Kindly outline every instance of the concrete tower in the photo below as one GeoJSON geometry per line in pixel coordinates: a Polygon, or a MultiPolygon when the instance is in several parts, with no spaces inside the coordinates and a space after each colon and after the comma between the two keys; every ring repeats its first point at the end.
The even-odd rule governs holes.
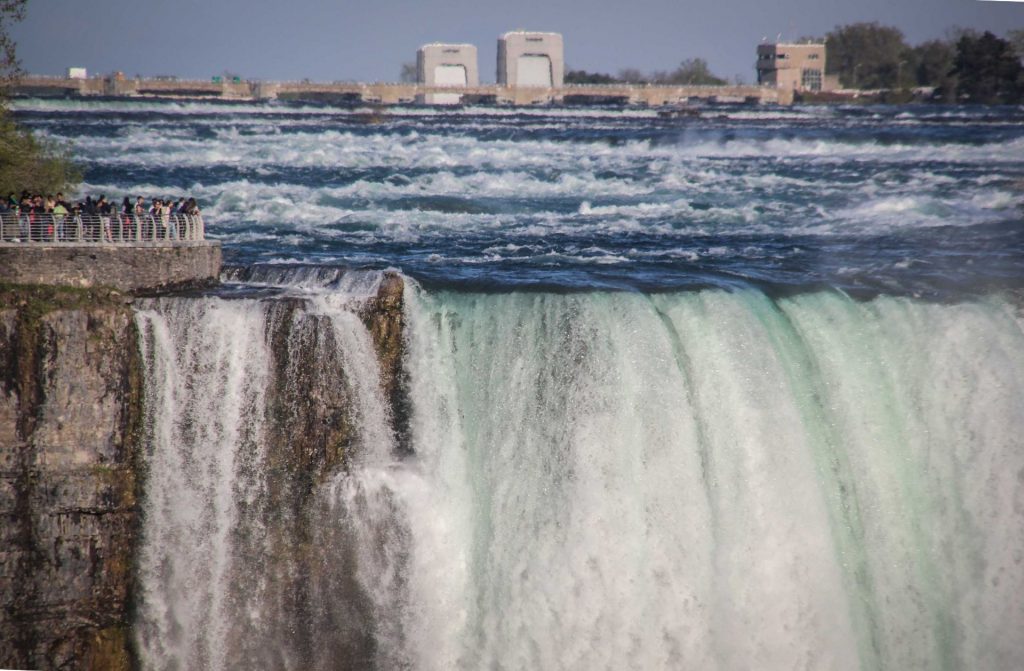
{"type": "MultiPolygon", "coordinates": [[[[417,52],[417,80],[419,84],[433,86],[448,86],[455,87],[478,86],[479,82],[477,55],[477,47],[469,44],[454,44],[432,43],[422,46],[417,52]]],[[[431,104],[458,104],[462,94],[454,93],[435,93],[425,94],[420,102],[431,104]]]]}
{"type": "Polygon", "coordinates": [[[510,87],[562,87],[564,79],[564,48],[562,35],[557,33],[513,31],[504,34],[498,40],[497,65],[497,84],[510,87]]]}

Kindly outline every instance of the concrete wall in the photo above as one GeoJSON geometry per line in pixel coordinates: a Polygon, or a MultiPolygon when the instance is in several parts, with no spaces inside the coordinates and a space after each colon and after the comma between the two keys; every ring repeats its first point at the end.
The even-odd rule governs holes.
{"type": "Polygon", "coordinates": [[[564,82],[564,48],[562,35],[555,33],[530,32],[515,31],[506,33],[499,38],[497,57],[497,84],[504,86],[516,87],[519,76],[520,58],[545,57],[550,61],[551,86],[557,88],[562,87],[564,82]]]}
{"type": "Polygon", "coordinates": [[[218,242],[199,242],[195,243],[124,245],[83,244],[79,245],[32,243],[0,243],[0,282],[23,284],[49,284],[80,287],[109,286],[125,291],[189,284],[206,284],[218,280],[221,266],[221,248],[218,242]]]}
{"type": "MultiPolygon", "coordinates": [[[[681,95],[706,99],[727,97],[756,98],[759,102],[790,104],[793,92],[770,86],[693,86],[689,87],[634,85],[573,85],[552,89],[518,89],[504,85],[489,84],[465,87],[459,94],[495,100],[501,104],[528,105],[547,103],[560,100],[564,95],[582,95],[627,97],[631,104],[659,105],[679,102],[681,95]]],[[[364,101],[368,103],[405,104],[412,102],[419,96],[435,93],[451,94],[450,87],[432,87],[417,83],[299,82],[251,82],[250,100],[270,99],[305,100],[331,103],[364,101]]],[[[101,95],[103,90],[88,92],[75,88],[69,89],[64,86],[69,82],[77,87],[77,80],[37,78],[25,78],[14,89],[20,94],[75,96],[101,95]]]]}

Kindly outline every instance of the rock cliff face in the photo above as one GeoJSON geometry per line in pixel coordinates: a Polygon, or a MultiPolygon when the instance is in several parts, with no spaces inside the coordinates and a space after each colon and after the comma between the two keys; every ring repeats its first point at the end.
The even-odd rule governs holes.
{"type": "MultiPolygon", "coordinates": [[[[141,537],[141,512],[146,490],[143,450],[146,439],[145,387],[140,338],[130,297],[110,291],[0,286],[0,667],[130,669],[139,665],[131,616],[140,592],[136,585],[141,537]]],[[[268,455],[260,477],[267,485],[263,526],[250,542],[279,613],[273,619],[288,631],[268,631],[262,648],[239,643],[230,656],[240,664],[266,662],[285,652],[310,668],[332,668],[332,661],[372,659],[375,641],[365,623],[372,619],[354,584],[349,539],[318,529],[314,521],[325,501],[317,495],[326,479],[349,464],[353,447],[352,391],[321,317],[307,313],[301,299],[273,299],[268,306],[267,335],[274,368],[266,393],[268,455]],[[328,642],[310,640],[309,621],[328,622],[341,633],[328,642]],[[340,593],[355,595],[340,603],[328,596],[340,593]]],[[[407,411],[403,370],[403,282],[398,275],[386,275],[377,294],[359,312],[380,363],[381,385],[392,412],[397,445],[403,447],[407,411]]]]}
{"type": "Polygon", "coordinates": [[[0,666],[23,668],[131,668],[127,618],[132,588],[132,558],[138,526],[136,501],[140,484],[137,457],[142,385],[133,314],[118,293],[37,289],[0,290],[0,584],[0,666]]]}

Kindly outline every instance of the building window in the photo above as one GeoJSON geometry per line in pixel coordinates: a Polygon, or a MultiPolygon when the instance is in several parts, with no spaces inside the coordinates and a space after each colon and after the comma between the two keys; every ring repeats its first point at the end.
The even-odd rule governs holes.
{"type": "Polygon", "coordinates": [[[802,69],[801,83],[804,90],[820,91],[822,87],[822,74],[821,70],[811,69],[802,69]]]}
{"type": "Polygon", "coordinates": [[[451,53],[455,54],[460,53],[460,50],[455,48],[447,48],[442,51],[445,53],[451,53]]]}
{"type": "Polygon", "coordinates": [[[526,40],[528,42],[542,42],[544,38],[536,37],[527,37],[526,40]]]}
{"type": "Polygon", "coordinates": [[[817,53],[812,53],[808,55],[808,59],[811,60],[818,60],[819,58],[819,54],[817,53]]]}
{"type": "Polygon", "coordinates": [[[777,59],[786,59],[788,58],[787,54],[779,52],[776,56],[777,59]]]}

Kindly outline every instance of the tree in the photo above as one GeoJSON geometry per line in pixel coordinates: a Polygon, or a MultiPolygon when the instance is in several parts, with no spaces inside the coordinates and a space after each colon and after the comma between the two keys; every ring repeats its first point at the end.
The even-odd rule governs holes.
{"type": "Polygon", "coordinates": [[[912,66],[914,85],[924,87],[933,87],[935,91],[935,97],[946,102],[951,102],[955,101],[956,85],[956,80],[953,74],[953,67],[955,52],[955,46],[948,41],[935,39],[927,41],[912,48],[908,59],[912,66]]]}
{"type": "Polygon", "coordinates": [[[657,71],[646,74],[635,68],[627,68],[620,71],[616,80],[623,83],[636,84],[681,85],[726,85],[729,81],[713,74],[710,70],[706,60],[699,58],[684,59],[674,71],[657,71]]]}
{"type": "Polygon", "coordinates": [[[932,86],[939,87],[950,84],[952,80],[951,74],[954,60],[955,50],[952,44],[943,40],[936,39],[925,42],[913,48],[914,71],[915,83],[919,86],[932,86]]]}
{"type": "Polygon", "coordinates": [[[826,36],[826,61],[829,74],[838,73],[841,85],[848,88],[874,89],[883,88],[895,88],[904,86],[912,72],[911,53],[901,31],[895,27],[883,26],[875,22],[838,26],[826,36]]]}
{"type": "Polygon", "coordinates": [[[602,73],[591,73],[584,70],[568,70],[563,78],[566,84],[611,84],[619,82],[616,78],[610,75],[602,73]]]}
{"type": "Polygon", "coordinates": [[[41,194],[63,191],[80,180],[80,175],[76,167],[71,163],[68,149],[53,142],[38,139],[28,130],[17,126],[7,105],[6,95],[10,85],[20,77],[21,70],[16,51],[16,45],[9,32],[10,26],[24,18],[27,0],[0,0],[0,95],[0,194],[19,192],[24,189],[41,194]]]}
{"type": "Polygon", "coordinates": [[[1024,61],[1024,29],[1015,29],[1007,32],[1006,39],[1011,45],[1019,60],[1024,61]]]}
{"type": "Polygon", "coordinates": [[[418,75],[417,66],[415,63],[407,62],[402,64],[399,77],[399,81],[403,83],[416,83],[418,80],[418,75]]]}
{"type": "Polygon", "coordinates": [[[26,190],[34,194],[51,194],[64,191],[81,180],[81,175],[70,159],[69,149],[51,141],[36,138],[29,130],[19,127],[6,111],[0,114],[0,195],[26,190]]]}
{"type": "Polygon", "coordinates": [[[652,78],[656,83],[678,85],[724,85],[728,83],[725,79],[718,77],[711,72],[706,61],[701,58],[684,59],[674,71],[667,73],[656,73],[652,78]]]}
{"type": "Polygon", "coordinates": [[[957,43],[954,70],[958,83],[957,90],[958,96],[971,102],[993,104],[1006,103],[1012,104],[1024,99],[1024,68],[1010,43],[987,31],[980,36],[963,35],[957,43]]]}
{"type": "Polygon", "coordinates": [[[0,86],[6,91],[10,84],[21,75],[20,65],[16,53],[16,44],[10,35],[9,30],[11,25],[24,19],[27,0],[0,0],[0,86]]]}
{"type": "Polygon", "coordinates": [[[649,77],[636,68],[627,68],[619,71],[618,80],[625,83],[636,84],[645,84],[649,82],[649,77]]]}

